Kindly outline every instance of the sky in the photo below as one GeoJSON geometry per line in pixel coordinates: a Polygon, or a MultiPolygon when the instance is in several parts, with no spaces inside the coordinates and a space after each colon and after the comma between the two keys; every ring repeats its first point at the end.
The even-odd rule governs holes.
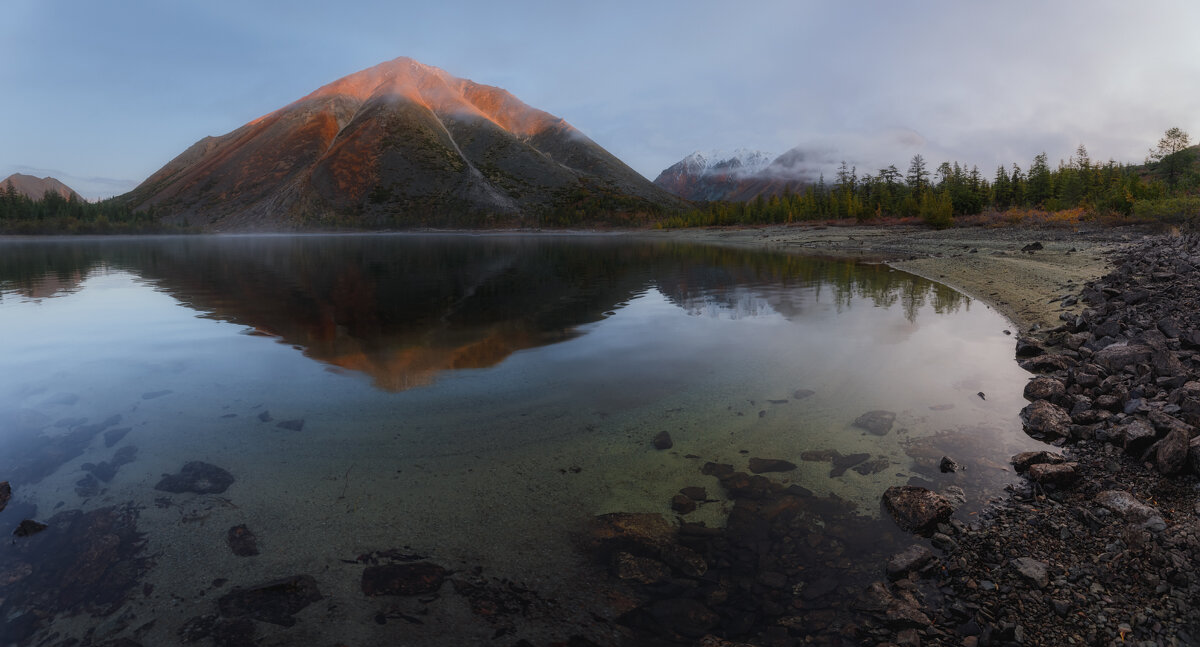
{"type": "Polygon", "coordinates": [[[3,0],[0,22],[0,178],[15,172],[59,178],[91,200],[126,192],[202,137],[224,134],[347,74],[405,55],[459,77],[505,88],[527,104],[562,117],[649,179],[691,152],[745,148],[779,154],[797,146],[832,169],[842,160],[868,174],[893,163],[903,172],[914,154],[922,154],[932,167],[949,160],[978,166],[990,177],[999,164],[1027,167],[1034,156],[1045,151],[1054,165],[1085,144],[1092,159],[1140,164],[1165,131],[1177,126],[1200,139],[1200,4],[1193,0],[967,1],[642,0],[570,1],[226,0],[3,0]]]}

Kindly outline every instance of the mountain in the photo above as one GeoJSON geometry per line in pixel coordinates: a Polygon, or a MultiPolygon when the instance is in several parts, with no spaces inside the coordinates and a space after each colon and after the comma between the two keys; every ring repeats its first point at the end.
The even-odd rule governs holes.
{"type": "Polygon", "coordinates": [[[66,199],[70,199],[72,195],[78,200],[83,200],[75,191],[60,181],[52,177],[39,178],[23,174],[15,173],[0,181],[0,190],[6,190],[10,184],[19,194],[35,200],[41,200],[47,191],[56,193],[66,199]]]}
{"type": "Polygon", "coordinates": [[[658,186],[682,198],[693,201],[749,201],[759,196],[768,197],[781,194],[787,190],[796,191],[815,181],[818,171],[815,165],[808,165],[805,152],[798,147],[774,158],[767,153],[742,149],[729,153],[714,152],[708,153],[695,152],[661,172],[654,182],[658,186]]]}
{"type": "Polygon", "coordinates": [[[123,197],[137,210],[151,210],[166,221],[223,229],[286,229],[325,224],[369,226],[424,225],[454,226],[567,224],[613,212],[651,212],[681,208],[680,200],[655,186],[562,119],[526,105],[505,90],[460,79],[409,58],[398,58],[337,80],[287,106],[221,136],[203,138],[123,197]]]}

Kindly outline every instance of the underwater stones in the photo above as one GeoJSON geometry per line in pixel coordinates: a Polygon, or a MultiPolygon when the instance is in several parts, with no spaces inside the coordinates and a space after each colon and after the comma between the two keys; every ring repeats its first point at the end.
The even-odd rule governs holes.
{"type": "Polygon", "coordinates": [[[749,458],[749,468],[752,473],[759,474],[769,472],[784,472],[796,469],[796,465],[788,460],[768,458],[749,458]]]}
{"type": "Polygon", "coordinates": [[[912,573],[921,571],[935,559],[934,554],[927,548],[919,544],[913,544],[906,549],[892,556],[886,564],[886,571],[889,578],[893,580],[902,579],[912,573]]]}
{"type": "Polygon", "coordinates": [[[665,450],[673,447],[673,442],[669,433],[665,430],[660,432],[653,438],[652,443],[653,447],[658,450],[665,450]]]}
{"type": "Polygon", "coordinates": [[[423,595],[435,592],[440,588],[445,580],[446,570],[441,566],[428,562],[415,562],[413,563],[375,565],[367,567],[362,574],[361,591],[368,596],[406,596],[423,595]]]}
{"type": "Polygon", "coordinates": [[[891,461],[887,457],[880,456],[873,459],[857,464],[850,469],[864,476],[869,476],[869,475],[881,472],[886,469],[891,465],[891,461]]]}
{"type": "Polygon", "coordinates": [[[228,618],[248,618],[287,627],[293,626],[297,621],[292,616],[314,602],[321,600],[322,596],[313,577],[309,575],[295,575],[244,589],[236,589],[218,599],[218,608],[222,616],[228,618]]]}
{"type": "Polygon", "coordinates": [[[917,486],[891,486],[884,493],[882,499],[883,506],[900,527],[908,531],[923,534],[934,529],[938,523],[947,521],[954,510],[952,505],[945,497],[925,488],[917,486]]]}
{"type": "Polygon", "coordinates": [[[257,539],[253,532],[248,529],[246,525],[242,524],[237,526],[232,527],[228,530],[226,540],[231,551],[235,555],[242,557],[257,556],[259,552],[257,545],[257,539]]]}
{"type": "Polygon", "coordinates": [[[172,390],[159,390],[157,391],[147,392],[142,394],[141,396],[143,400],[149,400],[158,398],[172,393],[172,390]]]}
{"type": "Polygon", "coordinates": [[[710,461],[705,463],[700,472],[705,475],[714,476],[718,478],[722,478],[734,472],[733,466],[728,464],[716,463],[710,461]]]}
{"type": "Polygon", "coordinates": [[[100,482],[90,473],[83,478],[76,481],[74,490],[77,495],[82,498],[87,498],[95,496],[100,493],[100,482]]]}
{"type": "Polygon", "coordinates": [[[796,400],[802,400],[810,397],[815,394],[815,391],[807,389],[798,389],[792,393],[792,398],[796,400]]]}
{"type": "Polygon", "coordinates": [[[31,519],[24,519],[14,531],[13,535],[17,537],[27,537],[41,532],[47,529],[48,525],[31,519]]]}
{"type": "Polygon", "coordinates": [[[170,475],[164,474],[162,479],[155,486],[156,490],[178,493],[189,492],[200,494],[211,494],[224,492],[235,480],[229,472],[217,466],[200,461],[192,461],[185,464],[178,474],[170,475]]]}
{"type": "Polygon", "coordinates": [[[0,484],[0,511],[3,511],[11,498],[11,487],[8,481],[2,481],[0,484]]]}
{"type": "Polygon", "coordinates": [[[273,419],[269,411],[270,410],[264,410],[257,415],[258,420],[261,422],[271,422],[273,419]]]}
{"type": "Polygon", "coordinates": [[[293,431],[302,431],[305,423],[305,419],[292,419],[279,422],[275,427],[293,431]]]}
{"type": "Polygon", "coordinates": [[[1023,408],[1020,414],[1026,433],[1035,437],[1045,437],[1051,439],[1069,436],[1072,423],[1069,413],[1060,407],[1044,400],[1038,400],[1023,408]]]}
{"type": "Polygon", "coordinates": [[[649,606],[648,612],[661,629],[673,633],[692,638],[698,638],[706,633],[720,621],[719,616],[699,601],[688,598],[673,598],[656,601],[649,606]]]}
{"type": "Polygon", "coordinates": [[[688,514],[696,510],[697,504],[695,500],[683,494],[677,494],[672,497],[671,502],[672,510],[680,514],[688,514]]]}
{"type": "MultiPolygon", "coordinates": [[[[111,429],[104,432],[104,443],[106,448],[111,448],[127,435],[131,431],[132,427],[123,427],[121,428],[111,429]]],[[[118,423],[121,416],[117,416],[118,423]]]]}
{"type": "Polygon", "coordinates": [[[848,469],[866,461],[870,457],[870,453],[856,453],[848,455],[841,455],[835,452],[832,458],[832,466],[829,477],[839,477],[848,469]]]}
{"type": "Polygon", "coordinates": [[[670,568],[658,560],[645,557],[639,557],[626,552],[619,552],[614,556],[613,568],[617,577],[622,580],[630,580],[644,584],[654,584],[668,579],[671,573],[670,568]]]}
{"type": "Polygon", "coordinates": [[[588,530],[587,537],[594,546],[607,545],[656,550],[674,541],[677,529],[660,514],[654,513],[619,513],[600,514],[593,519],[588,530]]]}
{"type": "Polygon", "coordinates": [[[958,463],[948,456],[943,456],[939,464],[939,468],[942,473],[953,473],[958,471],[961,467],[958,463]]]}
{"type": "Polygon", "coordinates": [[[883,410],[874,410],[863,414],[856,419],[852,424],[856,427],[863,429],[874,435],[881,436],[886,435],[891,429],[894,423],[896,416],[894,412],[883,410]]]}
{"type": "Polygon", "coordinates": [[[689,486],[681,489],[679,493],[697,502],[702,502],[707,500],[707,492],[705,488],[700,486],[689,486]]]}

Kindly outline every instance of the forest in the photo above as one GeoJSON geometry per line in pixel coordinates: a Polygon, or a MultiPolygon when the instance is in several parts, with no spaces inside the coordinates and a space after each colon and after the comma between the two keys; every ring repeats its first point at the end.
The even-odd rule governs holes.
{"type": "Polygon", "coordinates": [[[1200,174],[1196,167],[1196,150],[1186,132],[1172,127],[1149,153],[1144,165],[1123,165],[1112,160],[1096,162],[1083,144],[1067,159],[1052,167],[1045,152],[1036,156],[1025,170],[1017,164],[999,167],[989,175],[958,162],[943,162],[933,169],[921,154],[914,155],[903,173],[894,165],[861,175],[843,161],[830,183],[822,176],[817,182],[767,198],[761,196],[750,202],[715,202],[699,205],[693,211],[663,219],[661,227],[708,226],[850,220],[860,223],[918,220],[938,229],[953,226],[960,218],[986,215],[996,222],[1017,223],[1031,219],[1046,222],[1077,222],[1081,220],[1148,221],[1176,224],[1195,221],[1200,215],[1200,174]]]}
{"type": "Polygon", "coordinates": [[[56,192],[48,191],[39,199],[30,198],[20,193],[10,183],[0,189],[0,234],[59,234],[166,233],[178,230],[163,225],[157,218],[147,212],[134,212],[124,203],[116,199],[94,202],[85,201],[74,195],[67,199],[56,192]]]}

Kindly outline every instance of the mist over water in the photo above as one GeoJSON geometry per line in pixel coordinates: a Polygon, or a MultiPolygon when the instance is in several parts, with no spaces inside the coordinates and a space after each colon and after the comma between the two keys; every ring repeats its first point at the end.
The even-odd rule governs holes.
{"type": "Polygon", "coordinates": [[[782,458],[799,467],[772,477],[837,499],[862,516],[876,518],[883,489],[912,480],[964,487],[966,516],[1010,478],[1003,465],[1012,452],[1039,445],[1022,435],[1017,418],[1025,376],[1011,359],[1012,343],[1000,315],[944,286],[879,265],[612,237],[369,235],[4,241],[0,248],[0,479],[12,482],[14,496],[0,523],[9,533],[25,516],[52,523],[49,530],[0,549],[0,571],[27,575],[0,580],[0,606],[10,634],[79,636],[117,612],[133,617],[105,639],[125,636],[157,617],[137,638],[146,644],[170,644],[190,619],[212,614],[229,591],[301,574],[313,577],[323,600],[296,611],[293,626],[258,622],[258,636],[369,641],[399,635],[400,626],[370,620],[378,615],[421,613],[422,623],[401,623],[411,645],[489,639],[498,626],[460,600],[465,584],[445,585],[440,601],[400,603],[362,595],[360,557],[390,550],[418,556],[458,573],[515,581],[556,603],[537,618],[513,620],[512,639],[563,636],[590,623],[605,576],[570,540],[593,515],[618,511],[657,512],[673,519],[669,500],[682,486],[705,485],[711,498],[685,519],[721,526],[731,506],[714,479],[699,472],[707,460],[745,468],[749,457],[782,458]],[[74,586],[106,604],[80,600],[48,602],[29,591],[74,582],[54,566],[96,551],[69,533],[94,534],[101,523],[122,541],[96,559],[131,576],[74,586]],[[235,479],[223,492],[168,492],[154,487],[195,460],[219,467],[235,479]],[[882,469],[830,476],[830,463],[800,459],[811,449],[866,454],[882,469]],[[851,424],[871,409],[895,412],[892,430],[878,437],[851,424]],[[257,536],[258,556],[233,554],[226,535],[242,523],[257,536]],[[967,475],[941,476],[928,465],[951,450],[967,475]],[[663,430],[675,441],[670,450],[655,450],[650,441],[663,430]],[[57,542],[53,554],[36,549],[46,536],[57,542]]]}

